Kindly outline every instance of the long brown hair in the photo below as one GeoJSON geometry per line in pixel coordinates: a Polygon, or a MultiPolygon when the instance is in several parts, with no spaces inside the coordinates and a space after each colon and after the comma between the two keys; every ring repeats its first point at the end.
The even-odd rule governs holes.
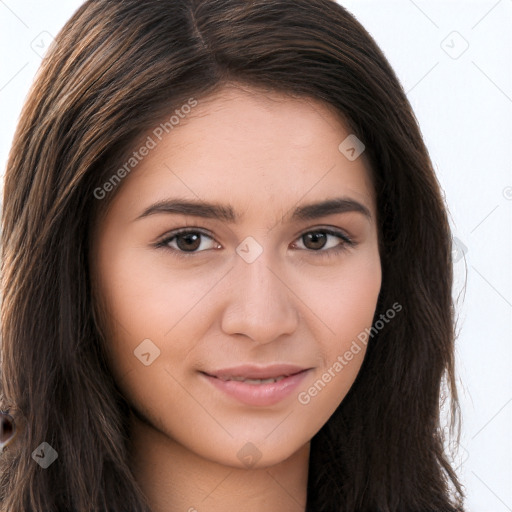
{"type": "Polygon", "coordinates": [[[42,64],[22,112],[5,172],[2,224],[1,385],[0,408],[15,417],[18,435],[0,457],[0,504],[10,512],[35,511],[148,512],[149,506],[132,474],[129,462],[128,405],[109,372],[101,327],[94,312],[95,304],[88,259],[91,227],[112,199],[116,191],[99,200],[93,192],[108,181],[140,136],[192,97],[199,101],[230,81],[321,101],[340,115],[366,147],[376,191],[383,279],[375,319],[399,302],[404,310],[370,340],[362,368],[351,390],[311,443],[307,505],[308,512],[347,512],[462,511],[463,491],[444,448],[445,435],[441,427],[440,400],[446,391],[450,396],[450,435],[460,414],[454,375],[454,310],[452,300],[452,244],[445,204],[415,117],[397,77],[373,39],[349,12],[332,0],[88,0],[78,9],[56,38],[42,64]],[[45,470],[33,461],[32,452],[45,441],[58,452],[58,460],[45,470]]]}

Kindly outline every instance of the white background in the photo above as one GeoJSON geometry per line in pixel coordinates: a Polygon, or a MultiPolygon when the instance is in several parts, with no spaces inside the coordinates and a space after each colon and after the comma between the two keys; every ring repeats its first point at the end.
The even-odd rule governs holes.
{"type": "MultiPolygon", "coordinates": [[[[433,1],[407,0],[385,1],[341,0],[341,4],[353,13],[378,42],[399,77],[417,116],[447,202],[458,254],[464,256],[455,264],[459,335],[457,343],[457,370],[463,417],[463,436],[457,466],[468,496],[467,512],[512,512],[512,314],[512,260],[511,256],[512,160],[512,0],[472,1],[433,1]]],[[[39,55],[81,2],[76,0],[0,0],[0,167],[3,174],[17,119],[29,87],[41,60],[39,55]]]]}

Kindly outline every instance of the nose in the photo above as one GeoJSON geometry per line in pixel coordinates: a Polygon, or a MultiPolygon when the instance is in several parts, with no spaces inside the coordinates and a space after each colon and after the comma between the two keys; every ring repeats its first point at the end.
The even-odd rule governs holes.
{"type": "Polygon", "coordinates": [[[275,259],[270,259],[270,251],[263,251],[254,261],[250,262],[242,257],[237,256],[233,270],[229,273],[229,277],[225,285],[228,298],[223,314],[222,325],[223,332],[230,335],[237,334],[243,335],[258,343],[263,344],[269,343],[283,336],[292,334],[297,328],[299,315],[297,308],[297,297],[293,291],[293,283],[287,282],[286,276],[281,265],[277,264],[275,259]]]}

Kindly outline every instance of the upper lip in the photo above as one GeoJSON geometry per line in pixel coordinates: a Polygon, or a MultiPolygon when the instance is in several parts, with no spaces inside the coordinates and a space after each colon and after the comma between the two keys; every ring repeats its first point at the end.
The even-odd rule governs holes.
{"type": "Polygon", "coordinates": [[[291,364],[275,364],[263,367],[249,364],[228,368],[203,373],[219,378],[241,377],[251,379],[261,379],[276,378],[282,376],[289,376],[298,373],[309,368],[307,368],[291,364]]]}

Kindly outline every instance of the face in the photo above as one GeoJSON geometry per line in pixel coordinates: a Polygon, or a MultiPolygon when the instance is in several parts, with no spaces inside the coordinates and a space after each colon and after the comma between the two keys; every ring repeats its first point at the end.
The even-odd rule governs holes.
{"type": "Polygon", "coordinates": [[[353,340],[371,326],[381,284],[381,274],[374,193],[364,153],[357,158],[338,147],[351,133],[325,105],[312,99],[300,100],[231,85],[197,104],[169,133],[161,129],[147,133],[149,151],[123,180],[104,219],[95,227],[91,265],[99,284],[99,292],[108,307],[110,364],[119,386],[136,413],[159,437],[209,460],[236,467],[263,467],[281,462],[305,446],[338,407],[354,381],[362,363],[366,346],[353,340]],[[207,203],[214,206],[193,206],[184,203],[207,203]]]}

